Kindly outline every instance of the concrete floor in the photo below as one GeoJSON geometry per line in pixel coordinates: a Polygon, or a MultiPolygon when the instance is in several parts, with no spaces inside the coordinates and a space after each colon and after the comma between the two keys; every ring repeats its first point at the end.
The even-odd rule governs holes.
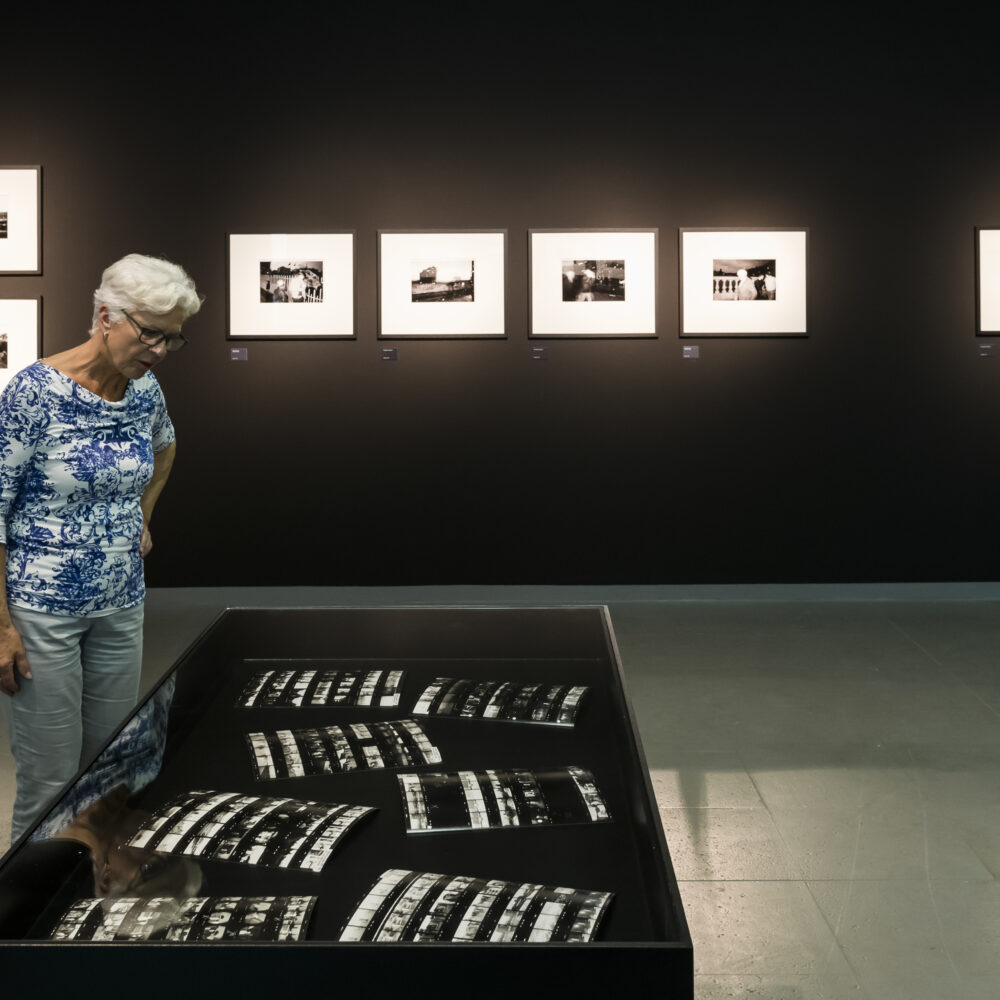
{"type": "MultiPolygon", "coordinates": [[[[157,678],[225,605],[266,606],[422,604],[609,604],[671,854],[693,937],[697,1000],[739,997],[795,1000],[904,997],[908,1000],[993,1000],[1000,995],[1000,709],[1000,589],[993,585],[937,587],[647,588],[192,589],[149,592],[143,688],[157,678]]],[[[0,749],[0,848],[5,848],[14,780],[7,746],[0,749]]]]}

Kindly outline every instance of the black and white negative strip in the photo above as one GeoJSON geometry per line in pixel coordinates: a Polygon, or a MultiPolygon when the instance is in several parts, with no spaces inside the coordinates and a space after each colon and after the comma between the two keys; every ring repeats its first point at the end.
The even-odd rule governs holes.
{"type": "Polygon", "coordinates": [[[575,724],[581,700],[588,690],[585,686],[529,684],[468,679],[437,678],[420,694],[413,712],[418,715],[431,715],[543,724],[568,727],[575,724]]]}
{"type": "Polygon", "coordinates": [[[317,896],[262,897],[113,897],[85,899],[73,903],[63,915],[49,938],[55,941],[113,942],[118,941],[206,942],[215,940],[304,941],[317,896]]]}
{"type": "Polygon", "coordinates": [[[308,729],[284,730],[246,733],[255,776],[259,780],[301,777],[365,769],[391,768],[441,763],[440,751],[430,741],[419,724],[413,720],[372,722],[308,729]]]}
{"type": "Polygon", "coordinates": [[[593,775],[583,768],[572,766],[566,768],[465,771],[446,773],[410,773],[398,775],[408,833],[493,829],[609,821],[611,817],[593,775]]]}
{"type": "Polygon", "coordinates": [[[282,666],[271,669],[255,670],[237,700],[237,707],[251,708],[268,707],[323,707],[340,705],[385,708],[398,707],[404,672],[400,670],[365,670],[293,669],[283,664],[302,661],[282,661],[282,666]]]}
{"type": "Polygon", "coordinates": [[[288,798],[274,798],[198,790],[179,795],[158,809],[128,841],[128,846],[165,853],[269,867],[320,872],[343,837],[359,820],[377,811],[371,807],[324,803],[288,798]]]}
{"type": "Polygon", "coordinates": [[[591,942],[614,894],[506,881],[392,869],[383,873],[354,911],[342,931],[339,940],[388,942],[417,941],[489,942],[591,942]]]}

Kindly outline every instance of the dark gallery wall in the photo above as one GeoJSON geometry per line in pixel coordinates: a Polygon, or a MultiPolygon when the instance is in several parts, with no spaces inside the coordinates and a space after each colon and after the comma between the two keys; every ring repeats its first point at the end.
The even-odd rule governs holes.
{"type": "Polygon", "coordinates": [[[128,250],[163,254],[184,264],[207,298],[187,330],[193,346],[158,369],[178,433],[178,462],[153,524],[157,546],[146,567],[149,584],[681,583],[996,579],[992,520],[1000,481],[996,450],[1000,357],[982,359],[975,331],[973,227],[1000,224],[1000,148],[984,41],[868,20],[864,34],[744,16],[743,28],[604,8],[519,17],[497,8],[486,25],[414,9],[406,16],[348,14],[193,21],[175,36],[164,26],[61,24],[40,40],[38,26],[14,23],[0,74],[0,164],[43,165],[43,275],[0,279],[0,297],[42,296],[44,352],[66,349],[84,337],[101,268],[128,250]],[[398,361],[382,361],[376,333],[376,230],[505,227],[508,231],[507,339],[397,342],[398,361]],[[249,342],[247,362],[230,362],[226,330],[226,233],[356,230],[358,339],[351,341],[249,342]],[[659,227],[656,340],[527,340],[527,230],[534,227],[659,227]],[[808,336],[800,339],[678,339],[678,227],[804,226],[809,228],[808,336]],[[682,358],[682,342],[700,345],[698,361],[682,358]],[[548,347],[547,361],[531,360],[534,344],[548,347]]]}

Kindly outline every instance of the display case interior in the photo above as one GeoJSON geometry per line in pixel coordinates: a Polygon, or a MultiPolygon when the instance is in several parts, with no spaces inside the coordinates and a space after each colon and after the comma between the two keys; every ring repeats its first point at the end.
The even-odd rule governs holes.
{"type": "Polygon", "coordinates": [[[54,971],[78,962],[133,962],[140,951],[211,966],[238,945],[250,992],[280,975],[281,955],[294,948],[303,972],[318,962],[317,950],[334,955],[345,974],[357,967],[372,984],[394,968],[470,968],[498,989],[525,973],[583,986],[648,965],[669,978],[667,996],[691,997],[691,944],[625,689],[607,608],[534,609],[227,609],[188,650],[94,761],[0,863],[0,928],[5,966],[16,974],[26,954],[50,956],[54,971]],[[511,961],[512,951],[550,956],[511,961]],[[128,943],[126,947],[84,944],[96,940],[128,943]]]}

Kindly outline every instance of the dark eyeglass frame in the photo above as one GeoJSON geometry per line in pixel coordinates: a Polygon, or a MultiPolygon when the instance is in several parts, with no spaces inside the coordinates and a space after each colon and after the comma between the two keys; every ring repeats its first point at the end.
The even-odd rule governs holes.
{"type": "Polygon", "coordinates": [[[165,342],[167,351],[173,353],[179,351],[189,343],[182,333],[168,334],[163,331],[144,327],[140,324],[129,314],[125,310],[121,310],[123,314],[135,328],[138,339],[149,346],[157,346],[165,342]]]}

